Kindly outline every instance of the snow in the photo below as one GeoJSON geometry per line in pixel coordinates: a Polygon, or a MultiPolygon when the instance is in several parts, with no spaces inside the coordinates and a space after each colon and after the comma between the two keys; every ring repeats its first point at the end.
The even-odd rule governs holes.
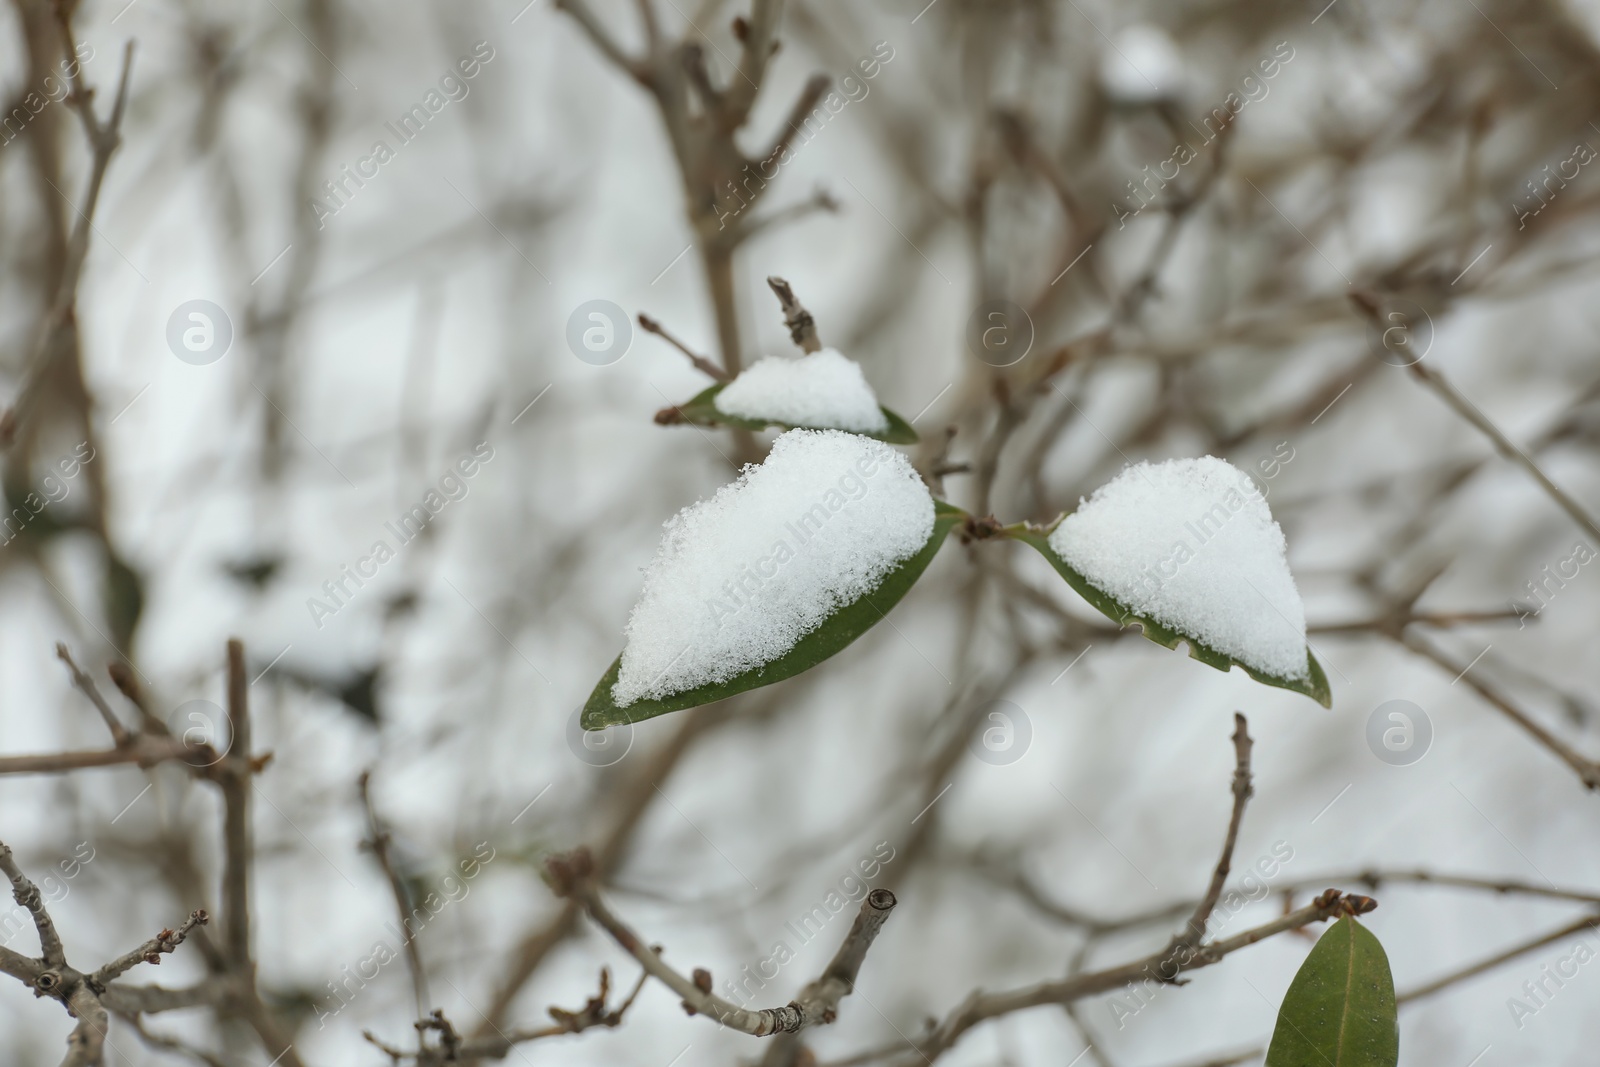
{"type": "Polygon", "coordinates": [[[1051,548],[1090,582],[1136,612],[1270,675],[1300,681],[1308,677],[1304,607],[1287,564],[1285,539],[1256,483],[1244,472],[1221,459],[1209,457],[1132,465],[1081,503],[1048,537],[1051,548]]]}
{"type": "Polygon", "coordinates": [[[781,657],[839,607],[877,588],[889,572],[922,549],[933,532],[934,507],[931,495],[905,456],[883,442],[838,430],[791,430],[777,438],[764,464],[747,466],[738,480],[666,521],[664,538],[645,572],[643,592],[630,618],[613,698],[620,707],[644,698],[659,699],[710,683],[724,681],[781,657]]]}
{"type": "Polygon", "coordinates": [[[834,349],[826,348],[800,358],[765,357],[745,370],[716,396],[715,407],[726,414],[753,419],[765,419],[793,426],[832,428],[861,432],[883,432],[889,424],[859,365],[834,349]]]}

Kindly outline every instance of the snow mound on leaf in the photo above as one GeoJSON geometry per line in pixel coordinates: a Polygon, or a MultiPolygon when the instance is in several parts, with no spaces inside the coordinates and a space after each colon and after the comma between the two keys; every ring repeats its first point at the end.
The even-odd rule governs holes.
{"type": "Polygon", "coordinates": [[[782,657],[838,608],[877,588],[891,571],[925,547],[935,525],[932,497],[904,455],[880,441],[836,430],[792,430],[777,438],[764,464],[747,466],[738,480],[669,519],[657,554],[645,570],[644,590],[630,617],[613,700],[622,707],[643,698],[658,699],[733,677],[782,657]]]}
{"type": "Polygon", "coordinates": [[[890,426],[859,365],[830,347],[797,359],[767,356],[748,368],[716,395],[714,403],[719,412],[738,417],[769,420],[793,426],[832,428],[857,432],[883,433],[890,426]]]}
{"type": "Polygon", "coordinates": [[[1085,500],[1048,537],[1051,548],[1091,583],[1131,609],[1264,673],[1292,681],[1309,678],[1304,608],[1287,563],[1285,538],[1256,483],[1243,471],[1216,457],[1134,464],[1085,500]]]}

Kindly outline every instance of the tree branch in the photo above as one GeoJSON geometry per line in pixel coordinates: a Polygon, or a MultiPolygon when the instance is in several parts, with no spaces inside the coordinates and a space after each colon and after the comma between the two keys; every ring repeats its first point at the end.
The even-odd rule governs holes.
{"type": "Polygon", "coordinates": [[[1269,923],[1251,929],[1233,937],[1203,945],[1175,957],[1166,949],[1123,965],[1006,992],[992,993],[974,992],[938,1026],[928,1044],[918,1047],[918,1062],[948,1050],[968,1030],[984,1021],[1017,1011],[1045,1005],[1060,1005],[1135,983],[1175,984],[1180,974],[1215,964],[1233,953],[1272,936],[1345,914],[1357,906],[1337,890],[1329,890],[1312,903],[1269,923]]]}
{"type": "Polygon", "coordinates": [[[641,83],[648,84],[648,75],[644,64],[628,56],[591,10],[585,0],[556,0],[556,7],[572,17],[596,46],[614,65],[641,83]]]}
{"type": "Polygon", "coordinates": [[[131,743],[133,736],[120,721],[98,690],[93,680],[78,667],[65,644],[58,641],[55,652],[71,672],[73,684],[87,697],[100,713],[112,736],[113,742],[119,749],[131,743]]]}
{"type": "Polygon", "coordinates": [[[731,376],[718,365],[695,352],[652,317],[644,313],[638,313],[637,320],[643,330],[661,337],[687,357],[695,368],[716,380],[725,382],[731,380],[731,376]]]}
{"type": "Polygon", "coordinates": [[[1482,697],[1518,725],[1537,741],[1564,761],[1577,775],[1587,790],[1600,789],[1600,762],[1588,758],[1554,734],[1473,672],[1471,664],[1458,663],[1429,641],[1414,632],[1408,631],[1398,637],[1399,642],[1418,655],[1430,660],[1468,685],[1482,697]]]}
{"type": "Polygon", "coordinates": [[[1600,927],[1600,914],[1590,914],[1572,923],[1528,941],[1521,943],[1478,962],[1466,966],[1400,995],[1396,999],[1398,1005],[1431,995],[1455,984],[1490,970],[1527,953],[1583,931],[1600,927]]]}
{"type": "Polygon", "coordinates": [[[545,861],[550,883],[557,894],[577,900],[590,916],[642,965],[644,971],[672,989],[694,1013],[709,1016],[725,1026],[758,1037],[797,1032],[808,1027],[833,1022],[839,1000],[850,992],[862,961],[896,903],[894,894],[884,889],[873,890],[863,900],[856,920],[825,972],[795,1000],[782,1007],[751,1011],[730,1003],[664,963],[657,949],[647,945],[604,905],[595,886],[593,860],[585,848],[553,857],[545,861]]]}
{"type": "Polygon", "coordinates": [[[120,142],[120,130],[129,92],[134,45],[131,40],[126,44],[116,97],[109,118],[102,124],[94,114],[90,93],[83,84],[77,65],[70,5],[56,4],[55,9],[68,61],[68,105],[80,116],[91,153],[90,169],[82,205],[73,207],[77,217],[67,243],[65,261],[52,300],[13,407],[0,418],[0,447],[10,443],[27,411],[63,336],[74,328],[77,287],[88,252],[93,217],[109,162],[120,142]]]}
{"type": "Polygon", "coordinates": [[[1437,371],[1420,359],[1408,367],[1412,374],[1442,399],[1456,413],[1486,436],[1503,457],[1522,467],[1559,506],[1577,523],[1600,542],[1600,525],[1592,515],[1552,481],[1529,455],[1506,437],[1486,416],[1437,371]]]}
{"type": "Polygon", "coordinates": [[[358,780],[358,790],[368,824],[369,840],[363,843],[378,861],[391,889],[397,910],[400,927],[404,934],[403,945],[412,982],[417,1018],[423,1018],[427,1015],[431,1001],[426,975],[413,927],[413,902],[405,884],[393,866],[389,853],[390,835],[379,819],[370,795],[370,771],[363,771],[358,780]]]}
{"type": "Polygon", "coordinates": [[[814,318],[798,300],[790,284],[784,279],[774,276],[768,276],[767,283],[779,300],[785,316],[785,324],[790,332],[791,340],[806,353],[813,353],[821,350],[822,346],[817,333],[814,318]]]}
{"type": "Polygon", "coordinates": [[[1183,932],[1173,939],[1172,949],[1193,948],[1204,938],[1209,917],[1220,897],[1231,869],[1231,861],[1246,806],[1253,793],[1251,774],[1251,754],[1253,743],[1247,732],[1247,721],[1243,714],[1235,713],[1235,730],[1232,736],[1236,758],[1236,767],[1232,781],[1233,807],[1222,851],[1206,893],[1198,903],[1183,932]]]}
{"type": "Polygon", "coordinates": [[[62,966],[66,963],[62,942],[46,907],[41,892],[16,863],[11,849],[0,841],[0,873],[4,873],[12,885],[13,897],[17,904],[29,912],[37,932],[41,949],[41,962],[48,967],[62,966]]]}
{"type": "Polygon", "coordinates": [[[160,955],[172,953],[183,942],[194,927],[207,924],[210,915],[203,909],[197,909],[176,929],[164,929],[154,938],[103,966],[90,977],[92,983],[103,986],[108,984],[141,962],[160,964],[160,955]]]}
{"type": "Polygon", "coordinates": [[[224,947],[233,968],[242,969],[250,967],[249,872],[253,848],[249,811],[251,731],[243,643],[231,638],[227,644],[227,712],[230,730],[228,753],[225,764],[228,771],[221,780],[224,803],[224,842],[223,903],[224,947]]]}

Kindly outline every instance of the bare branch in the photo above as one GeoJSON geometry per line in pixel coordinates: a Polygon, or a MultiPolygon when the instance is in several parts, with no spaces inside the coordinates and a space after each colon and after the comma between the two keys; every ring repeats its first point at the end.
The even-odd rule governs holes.
{"type": "Polygon", "coordinates": [[[388,881],[398,913],[399,924],[404,934],[403,945],[412,982],[415,1005],[418,1019],[427,1015],[431,997],[413,923],[414,904],[404,882],[393,866],[389,853],[390,835],[379,819],[370,795],[370,771],[363,771],[358,780],[358,789],[368,824],[369,839],[363,845],[373,853],[388,881]]]}
{"type": "MultiPolygon", "coordinates": [[[[643,817],[659,795],[656,783],[664,783],[699,737],[728,720],[731,711],[741,706],[738,700],[703,706],[688,713],[689,717],[628,783],[619,798],[619,812],[594,856],[596,878],[603,879],[618,862],[643,817]]],[[[582,908],[576,901],[568,900],[558,914],[525,933],[512,953],[506,974],[497,985],[484,1022],[473,1036],[483,1041],[495,1034],[495,1028],[503,1024],[520,990],[548,957],[549,953],[577,930],[582,908]]],[[[769,694],[756,708],[770,707],[773,699],[769,694]]]]}
{"type": "Polygon", "coordinates": [[[209,746],[188,746],[179,738],[138,734],[124,747],[109,749],[0,757],[0,775],[19,775],[57,773],[89,768],[119,766],[131,764],[146,768],[168,760],[192,761],[203,766],[211,760],[213,754],[209,746]]]}
{"type": "Polygon", "coordinates": [[[648,77],[644,64],[628,56],[592,11],[584,0],[556,0],[557,8],[566,12],[575,20],[600,51],[617,67],[642,83],[647,83],[648,77]]]}
{"type": "Polygon", "coordinates": [[[1506,437],[1481,410],[1474,405],[1437,371],[1421,360],[1409,365],[1410,372],[1427,386],[1461,417],[1489,438],[1501,455],[1524,469],[1557,504],[1577,523],[1600,542],[1600,525],[1592,515],[1552,481],[1529,455],[1506,437]]]}
{"type": "Polygon", "coordinates": [[[850,992],[863,958],[896,903],[893,893],[881,888],[866,895],[856,920],[823,976],[787,1006],[750,1011],[726,1001],[664,963],[657,949],[647,945],[603,903],[595,887],[593,862],[587,850],[582,850],[549,858],[546,863],[550,883],[557,894],[578,900],[591,917],[640,963],[647,973],[672,989],[694,1013],[707,1015],[723,1025],[757,1037],[797,1032],[807,1027],[833,1022],[839,1000],[850,992]]]}
{"type": "Polygon", "coordinates": [[[768,276],[767,283],[779,299],[785,318],[785,324],[789,330],[792,341],[807,353],[818,352],[823,347],[819,339],[813,317],[798,300],[789,282],[775,276],[768,276]]]}
{"type": "Polygon", "coordinates": [[[749,19],[745,23],[741,38],[744,47],[739,64],[739,70],[729,85],[726,108],[729,114],[730,129],[740,127],[748,116],[764,79],[767,64],[777,47],[775,36],[783,5],[782,0],[753,0],[749,19]]]}
{"type": "Polygon", "coordinates": [[[91,982],[101,986],[108,984],[141,962],[160,964],[160,955],[171,953],[183,942],[194,927],[207,924],[210,915],[203,909],[197,909],[176,929],[163,929],[153,938],[131,951],[104,965],[91,976],[91,982]]]}
{"type": "Polygon", "coordinates": [[[1458,663],[1431,642],[1412,631],[1406,631],[1399,639],[1400,643],[1417,654],[1432,661],[1457,679],[1464,681],[1483,698],[1518,725],[1537,741],[1564,761],[1577,775],[1585,787],[1591,790],[1600,789],[1600,762],[1587,758],[1566,742],[1555,735],[1473,671],[1472,664],[1458,663]]]}
{"type": "Polygon", "coordinates": [[[1499,966],[1532,951],[1582,932],[1600,927],[1600,914],[1590,914],[1574,922],[1536,938],[1518,944],[1485,959],[1466,966],[1397,996],[1397,1004],[1402,1004],[1431,995],[1453,985],[1499,966]]]}
{"type": "Polygon", "coordinates": [[[1173,954],[1167,949],[1122,965],[1010,991],[991,993],[975,991],[941,1023],[926,1045],[919,1047],[917,1062],[947,1050],[968,1030],[984,1021],[1017,1011],[1045,1005],[1061,1005],[1133,983],[1173,984],[1182,973],[1213,965],[1233,953],[1273,936],[1358,910],[1371,910],[1369,898],[1350,898],[1331,888],[1310,904],[1280,918],[1221,941],[1215,941],[1173,954]]]}
{"type": "MultiPolygon", "coordinates": [[[[368,1031],[363,1031],[363,1038],[396,1060],[413,1059],[420,1064],[428,1063],[437,1051],[447,1051],[455,1058],[447,1062],[468,1061],[478,1058],[503,1059],[520,1044],[582,1032],[591,1028],[615,1028],[620,1026],[649,976],[643,972],[624,1001],[615,1008],[609,1007],[610,980],[609,971],[602,967],[600,974],[599,993],[588,1000],[582,1008],[572,1011],[553,1006],[547,1009],[555,1023],[550,1026],[528,1029],[516,1028],[499,1030],[493,1035],[464,1041],[457,1039],[452,1047],[448,1040],[441,1043],[445,1048],[417,1053],[406,1052],[384,1042],[368,1031]]],[[[441,1012],[435,1011],[429,1019],[418,1023],[418,1028],[443,1032],[448,1025],[441,1012]]],[[[447,1032],[454,1037],[452,1026],[447,1032]]]]}
{"type": "Polygon", "coordinates": [[[245,971],[250,965],[249,873],[253,850],[249,811],[251,730],[248,703],[248,683],[242,642],[232,638],[227,645],[227,712],[230,730],[228,754],[225,764],[229,772],[221,780],[224,803],[224,825],[223,920],[224,946],[233,967],[245,971]]]}
{"type": "Polygon", "coordinates": [[[729,381],[732,377],[714,362],[696,353],[652,317],[642,312],[636,317],[643,330],[661,337],[686,356],[697,369],[718,381],[729,381]]]}
{"type": "Polygon", "coordinates": [[[810,198],[752,219],[740,228],[737,240],[742,243],[757,235],[790,222],[796,221],[809,215],[821,212],[833,214],[839,211],[840,205],[827,191],[818,189],[810,198]]]}
{"type": "Polygon", "coordinates": [[[786,153],[831,85],[831,79],[827,74],[816,73],[808,79],[792,106],[778,134],[760,160],[763,166],[775,166],[784,162],[780,157],[786,153]]]}
{"type": "Polygon", "coordinates": [[[80,116],[91,151],[90,169],[82,204],[74,208],[77,217],[67,243],[65,262],[14,406],[0,421],[0,447],[9,444],[22,419],[27,418],[33,397],[62,343],[75,329],[77,288],[87,254],[98,198],[110,160],[120,142],[120,128],[129,92],[134,45],[131,40],[126,44],[116,97],[109,118],[103,123],[94,115],[90,93],[83,84],[76,63],[70,4],[57,4],[55,9],[69,63],[63,69],[70,72],[67,103],[80,116]]]}
{"type": "Polygon", "coordinates": [[[1236,767],[1232,781],[1233,807],[1222,851],[1206,893],[1197,905],[1183,932],[1174,939],[1171,948],[1175,950],[1195,947],[1204,937],[1209,917],[1220,897],[1231,869],[1231,862],[1246,805],[1253,794],[1251,775],[1251,754],[1253,743],[1247,732],[1247,722],[1243,714],[1235,713],[1235,730],[1232,736],[1236,758],[1236,767]]]}
{"type": "Polygon", "coordinates": [[[74,685],[86,695],[100,713],[110,732],[115,745],[120,748],[130,744],[133,736],[120,721],[98,690],[93,680],[78,667],[65,644],[58,642],[56,646],[57,655],[67,666],[71,674],[74,685]]]}
{"type": "Polygon", "coordinates": [[[41,960],[45,966],[56,967],[65,965],[64,949],[39,889],[26,875],[16,863],[11,849],[0,841],[0,873],[4,873],[12,884],[13,897],[17,904],[29,912],[37,931],[42,953],[41,960]]]}

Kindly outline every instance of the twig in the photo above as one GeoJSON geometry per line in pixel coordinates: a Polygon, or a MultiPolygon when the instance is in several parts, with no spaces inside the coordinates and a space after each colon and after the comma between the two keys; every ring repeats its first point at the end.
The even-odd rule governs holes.
{"type": "Polygon", "coordinates": [[[822,345],[819,339],[813,317],[796,298],[789,283],[780,277],[768,276],[767,283],[779,299],[785,318],[785,324],[789,330],[792,341],[808,354],[821,351],[822,345]]]}
{"type": "Polygon", "coordinates": [[[840,1000],[852,991],[860,968],[867,953],[896,904],[896,898],[890,890],[879,888],[868,893],[851,929],[833,958],[818,979],[808,984],[791,1006],[799,1008],[802,1021],[795,1031],[810,1025],[830,1023],[834,1021],[840,1000]]]}
{"type": "Polygon", "coordinates": [[[240,971],[250,966],[249,872],[253,847],[249,815],[251,729],[248,702],[248,686],[243,643],[236,638],[227,642],[227,712],[230,729],[228,755],[224,764],[231,773],[224,775],[221,782],[225,805],[224,818],[223,926],[225,948],[232,966],[240,971]]]}
{"type": "Polygon", "coordinates": [[[724,369],[712,361],[701,356],[695,352],[658,322],[647,314],[640,312],[637,317],[639,324],[643,330],[661,337],[686,356],[697,369],[718,381],[728,381],[732,378],[724,369]]]}
{"type": "Polygon", "coordinates": [[[133,764],[142,767],[149,767],[167,760],[190,761],[206,767],[215,756],[208,745],[191,746],[174,737],[139,734],[125,747],[101,750],[90,750],[0,757],[0,775],[16,775],[56,773],[82,769],[133,764]]]}
{"type": "Polygon", "coordinates": [[[369,840],[363,844],[374,854],[389,883],[398,913],[400,926],[404,933],[404,948],[411,977],[417,1017],[422,1019],[427,1013],[431,1000],[425,970],[413,926],[413,903],[406,885],[394,868],[389,851],[390,835],[379,819],[370,794],[370,771],[363,771],[358,780],[358,789],[368,823],[369,840]]]}
{"type": "Polygon", "coordinates": [[[1567,764],[1577,775],[1585,787],[1591,790],[1600,789],[1600,762],[1587,758],[1566,742],[1556,736],[1473,672],[1471,664],[1458,663],[1430,642],[1413,632],[1407,631],[1398,638],[1399,642],[1417,654],[1432,661],[1459,680],[1466,683],[1481,696],[1567,764]]]}
{"type": "Polygon", "coordinates": [[[1447,987],[1475,976],[1534,950],[1577,933],[1600,927],[1600,914],[1591,914],[1549,933],[1519,944],[1478,962],[1466,966],[1396,997],[1397,1004],[1403,1004],[1430,995],[1447,987]]]}
{"type": "Polygon", "coordinates": [[[1336,623],[1308,624],[1307,633],[1332,634],[1372,632],[1381,633],[1413,624],[1428,625],[1439,629],[1512,621],[1521,618],[1524,613],[1507,609],[1476,611],[1442,612],[1407,612],[1396,615],[1392,613],[1365,620],[1336,623]]]}
{"type": "Polygon", "coordinates": [[[642,83],[648,83],[644,65],[628,56],[617,42],[599,21],[584,0],[556,0],[556,7],[568,13],[579,25],[590,39],[606,56],[617,67],[642,83]]]}
{"type": "Polygon", "coordinates": [[[164,722],[151,711],[133,670],[128,664],[120,661],[112,661],[107,668],[108,674],[118,689],[138,710],[140,717],[140,730],[145,733],[165,735],[169,732],[164,722]]]}
{"type": "Polygon", "coordinates": [[[131,40],[126,44],[117,91],[109,117],[103,123],[95,116],[89,91],[84,86],[75,59],[75,41],[70,22],[71,5],[57,4],[55,9],[69,63],[67,103],[80,117],[91,152],[89,175],[81,206],[74,206],[77,217],[66,246],[66,257],[53,298],[14,405],[0,421],[0,447],[9,444],[41,383],[61,337],[74,327],[77,287],[88,252],[93,217],[107,168],[120,142],[120,129],[129,93],[134,46],[131,40]]]}
{"type": "Polygon", "coordinates": [[[1506,437],[1486,416],[1437,371],[1420,359],[1407,368],[1459,415],[1488,437],[1502,456],[1522,467],[1571,518],[1600,542],[1600,525],[1593,516],[1550,479],[1530,456],[1506,437]]]}
{"type": "Polygon", "coordinates": [[[1231,869],[1231,861],[1246,805],[1253,794],[1251,775],[1251,754],[1253,743],[1247,732],[1247,721],[1243,714],[1235,713],[1235,730],[1231,738],[1235,748],[1236,766],[1232,781],[1233,807],[1222,851],[1206,893],[1198,903],[1183,932],[1174,938],[1171,947],[1175,951],[1195,947],[1204,937],[1209,917],[1220,897],[1231,869]]]}
{"type": "Polygon", "coordinates": [[[1483,891],[1501,895],[1525,895],[1590,904],[1600,908],[1600,892],[1569,889],[1518,880],[1435,872],[1421,869],[1411,870],[1368,869],[1341,873],[1330,876],[1315,876],[1274,885],[1274,889],[1281,892],[1307,889],[1319,885],[1347,883],[1361,883],[1374,890],[1392,883],[1428,885],[1483,891]]]}
{"type": "Polygon", "coordinates": [[[813,110],[827,92],[832,82],[827,75],[818,73],[809,78],[794,102],[778,134],[762,158],[763,165],[776,162],[782,162],[779,158],[789,149],[795,136],[810,117],[813,110]]]}
{"type": "Polygon", "coordinates": [[[48,967],[57,967],[66,964],[63,946],[38,887],[31,881],[16,863],[11,849],[0,841],[0,872],[6,875],[12,886],[13,897],[17,904],[28,911],[34,923],[41,946],[41,962],[48,967]]]}
{"type": "Polygon", "coordinates": [[[104,965],[91,976],[91,981],[100,986],[105,986],[141,962],[160,964],[160,955],[172,953],[183,942],[194,927],[207,924],[210,915],[203,909],[197,909],[176,929],[164,929],[155,937],[140,946],[104,965]]]}
{"type": "Polygon", "coordinates": [[[730,130],[742,125],[748,117],[763,82],[768,62],[776,49],[775,33],[783,5],[782,0],[753,0],[749,19],[745,22],[742,35],[743,49],[737,74],[731,81],[726,96],[727,122],[731,123],[730,130]]]}
{"type": "Polygon", "coordinates": [[[136,1015],[119,1016],[131,1027],[145,1045],[151,1048],[180,1053],[210,1067],[232,1067],[227,1062],[170,1036],[150,1031],[144,1024],[144,1020],[136,1015]]]}
{"type": "MultiPolygon", "coordinates": [[[[547,1011],[555,1021],[554,1025],[529,1029],[501,1029],[490,1036],[458,1042],[452,1051],[456,1061],[466,1062],[479,1058],[503,1059],[519,1044],[581,1032],[594,1027],[614,1028],[620,1025],[649,977],[643,972],[624,1001],[614,1009],[608,1006],[610,983],[609,971],[602,967],[598,994],[588,1000],[582,1008],[572,1012],[552,1005],[547,1011]]],[[[433,1050],[425,1050],[422,1054],[405,1052],[382,1041],[369,1031],[363,1031],[364,1038],[396,1060],[415,1059],[419,1064],[428,1062],[433,1050]]],[[[426,1026],[430,1029],[438,1029],[431,1020],[426,1026]]],[[[438,1011],[433,1017],[443,1019],[438,1011]]]]}
{"type": "Polygon", "coordinates": [[[558,895],[578,900],[591,917],[640,963],[647,973],[672,989],[694,1013],[709,1016],[725,1026],[758,1037],[797,1032],[807,1027],[833,1022],[839,1001],[852,990],[861,963],[897,901],[889,890],[878,889],[866,894],[854,924],[822,976],[786,1006],[750,1011],[726,1001],[667,965],[658,953],[607,908],[593,883],[593,861],[585,848],[551,858],[545,864],[551,886],[558,895]]]}
{"type": "MultiPolygon", "coordinates": [[[[696,741],[713,728],[728,721],[733,710],[740,709],[741,701],[734,700],[700,707],[688,713],[683,724],[620,791],[618,806],[619,812],[594,855],[596,877],[602,879],[616,865],[632,840],[633,833],[660,794],[655,783],[664,783],[696,741]]],[[[473,1036],[474,1040],[490,1040],[504,1024],[521,989],[548,958],[550,953],[577,930],[582,907],[570,899],[555,916],[523,934],[511,955],[506,973],[497,984],[484,1020],[473,1036]]],[[[741,716],[747,718],[754,709],[744,708],[741,716]]],[[[767,694],[764,706],[770,707],[773,697],[767,694]]]]}
{"type": "Polygon", "coordinates": [[[917,1060],[906,1059],[907,1064],[918,1063],[951,1047],[968,1030],[984,1021],[1020,1010],[1047,1005],[1061,1005],[1137,982],[1173,984],[1181,974],[1215,964],[1233,953],[1267,938],[1358,910],[1368,910],[1372,902],[1366,898],[1349,898],[1331,888],[1310,904],[1266,924],[1245,931],[1233,937],[1204,944],[1175,956],[1167,949],[1122,965],[1014,990],[992,993],[975,991],[942,1022],[926,1044],[918,1047],[917,1060]]]}
{"type": "Polygon", "coordinates": [[[120,748],[131,743],[133,736],[120,721],[98,690],[93,680],[78,667],[65,644],[58,642],[56,646],[57,655],[67,666],[71,674],[74,685],[85,694],[101,715],[111,734],[115,745],[120,748]]]}
{"type": "Polygon", "coordinates": [[[825,190],[819,189],[808,199],[771,212],[748,221],[740,232],[739,239],[741,243],[767,230],[818,212],[837,213],[841,205],[825,190]]]}
{"type": "Polygon", "coordinates": [[[60,938],[40,893],[16,863],[10,848],[0,841],[0,870],[11,880],[15,900],[32,914],[41,945],[41,957],[35,960],[0,945],[0,970],[24,982],[39,996],[59,1000],[79,1022],[67,1039],[68,1051],[62,1067],[100,1067],[111,1010],[126,1014],[175,1009],[203,1003],[217,1004],[228,995],[227,986],[213,982],[186,990],[167,990],[151,987],[116,987],[109,982],[142,960],[159,963],[159,955],[172,951],[196,925],[206,922],[206,912],[197,910],[177,931],[165,930],[133,952],[112,961],[93,974],[85,974],[68,965],[60,938]]]}

